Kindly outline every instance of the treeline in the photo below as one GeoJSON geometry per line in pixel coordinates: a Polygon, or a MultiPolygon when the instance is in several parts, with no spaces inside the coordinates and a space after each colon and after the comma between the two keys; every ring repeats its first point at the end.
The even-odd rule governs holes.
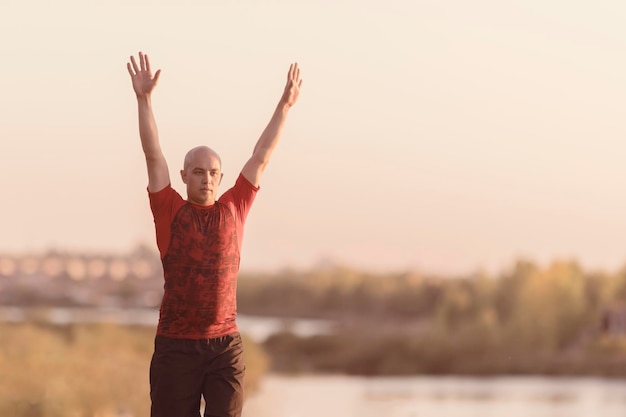
{"type": "Polygon", "coordinates": [[[265,347],[272,357],[275,370],[288,371],[316,371],[364,374],[412,374],[419,373],[442,374],[533,374],[626,375],[626,308],[626,270],[609,273],[584,271],[576,262],[557,262],[542,268],[530,262],[519,261],[509,270],[497,276],[482,274],[456,278],[426,277],[414,273],[377,275],[342,269],[301,273],[290,272],[274,276],[243,276],[239,285],[239,308],[242,313],[280,315],[287,317],[313,317],[333,319],[338,325],[336,333],[303,338],[290,334],[277,335],[267,340],[265,347]],[[611,326],[612,319],[618,326],[611,326]]]}

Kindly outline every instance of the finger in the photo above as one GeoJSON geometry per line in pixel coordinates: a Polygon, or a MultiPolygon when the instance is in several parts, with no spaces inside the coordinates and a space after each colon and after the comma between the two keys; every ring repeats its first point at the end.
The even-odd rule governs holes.
{"type": "Polygon", "coordinates": [[[288,73],[287,78],[288,81],[292,80],[293,74],[293,69],[294,65],[292,64],[291,63],[289,69],[288,73]]]}
{"type": "Polygon", "coordinates": [[[133,71],[130,63],[127,63],[127,67],[128,71],[132,78],[133,76],[134,78],[135,74],[133,71]]]}
{"type": "Polygon", "coordinates": [[[140,66],[142,71],[144,71],[146,70],[145,63],[145,55],[141,52],[139,52],[140,62],[140,66]]]}
{"type": "Polygon", "coordinates": [[[134,56],[132,56],[130,57],[132,65],[133,68],[135,73],[139,72],[139,70],[135,59],[134,56]]]}
{"type": "Polygon", "coordinates": [[[155,85],[158,81],[161,71],[160,69],[158,70],[157,70],[153,78],[153,81],[155,85]]]}
{"type": "Polygon", "coordinates": [[[300,79],[300,69],[297,65],[297,62],[295,68],[295,73],[294,80],[297,81],[300,79]]]}
{"type": "Polygon", "coordinates": [[[145,56],[144,54],[145,62],[145,68],[149,73],[150,71],[150,64],[149,59],[147,53],[145,56]]]}
{"type": "Polygon", "coordinates": [[[298,84],[298,88],[299,90],[302,84],[303,80],[299,80],[298,84]]]}

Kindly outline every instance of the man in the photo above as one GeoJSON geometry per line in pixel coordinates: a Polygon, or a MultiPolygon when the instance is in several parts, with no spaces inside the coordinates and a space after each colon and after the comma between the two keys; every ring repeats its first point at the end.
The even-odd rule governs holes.
{"type": "Polygon", "coordinates": [[[150,98],[160,76],[160,70],[152,74],[148,56],[139,51],[139,64],[133,55],[127,65],[137,99],[140,138],[147,165],[149,198],[155,224],[157,244],[163,265],[165,283],[150,372],[151,417],[198,417],[202,396],[205,401],[205,417],[240,416],[243,404],[243,380],[245,369],[242,357],[242,344],[236,321],[236,285],[245,219],[259,189],[260,178],[281,135],[289,110],[297,100],[302,82],[297,64],[292,64],[288,70],[287,84],[269,123],[256,143],[251,158],[246,162],[233,187],[217,198],[217,191],[222,179],[221,160],[216,152],[205,146],[195,147],[186,154],[181,175],[186,188],[187,200],[183,199],[171,186],[168,166],[161,150],[150,98]]]}

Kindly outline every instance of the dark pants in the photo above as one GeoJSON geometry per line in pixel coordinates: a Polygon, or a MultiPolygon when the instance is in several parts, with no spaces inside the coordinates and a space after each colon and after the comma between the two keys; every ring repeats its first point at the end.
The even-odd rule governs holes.
{"type": "Polygon", "coordinates": [[[243,359],[243,345],[239,332],[214,339],[198,340],[176,339],[156,335],[155,348],[150,367],[150,395],[152,403],[151,417],[198,417],[200,413],[201,395],[205,401],[204,417],[240,417],[243,404],[243,380],[245,372],[245,365],[243,359]]]}

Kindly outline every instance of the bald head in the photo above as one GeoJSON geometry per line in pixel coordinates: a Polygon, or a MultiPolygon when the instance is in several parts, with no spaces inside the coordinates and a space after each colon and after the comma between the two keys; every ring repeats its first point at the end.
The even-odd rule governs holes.
{"type": "Polygon", "coordinates": [[[214,158],[218,160],[220,169],[221,169],[221,159],[217,153],[212,149],[206,146],[197,146],[188,151],[184,159],[184,163],[183,170],[187,170],[194,160],[195,161],[205,159],[209,159],[214,158]]]}
{"type": "Polygon", "coordinates": [[[188,201],[201,205],[210,205],[214,203],[218,187],[221,181],[223,175],[221,172],[221,160],[218,154],[213,150],[205,146],[199,146],[190,150],[185,157],[183,169],[180,171],[182,180],[187,186],[188,201]]]}

